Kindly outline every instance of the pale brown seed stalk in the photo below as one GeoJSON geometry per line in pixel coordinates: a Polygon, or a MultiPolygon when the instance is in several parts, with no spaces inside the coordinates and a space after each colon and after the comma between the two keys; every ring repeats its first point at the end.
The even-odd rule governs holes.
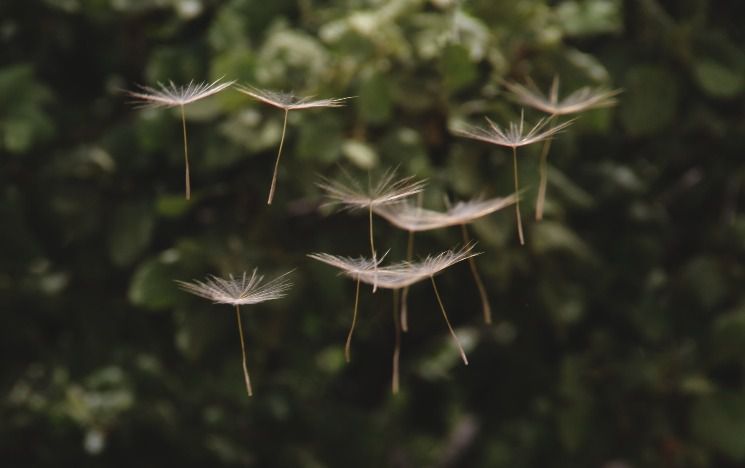
{"type": "MultiPolygon", "coordinates": [[[[482,304],[483,317],[486,324],[492,324],[492,313],[490,304],[486,290],[478,270],[474,257],[470,257],[468,261],[471,272],[478,289],[482,304]]],[[[464,243],[468,245],[471,241],[466,224],[462,224],[461,226],[464,243]]]]}
{"type": "Polygon", "coordinates": [[[182,104],[180,107],[182,121],[183,137],[184,148],[185,170],[185,199],[190,200],[191,191],[190,184],[189,162],[188,157],[188,153],[187,134],[185,116],[184,107],[182,104]]]}
{"type": "MultiPolygon", "coordinates": [[[[516,222],[517,224],[519,240],[521,245],[524,245],[524,239],[522,222],[520,210],[519,198],[515,206],[516,222]]],[[[519,190],[519,185],[517,163],[517,157],[516,148],[512,146],[513,164],[514,187],[516,194],[519,190]]]]}
{"type": "MultiPolygon", "coordinates": [[[[401,306],[401,327],[404,332],[408,332],[408,298],[409,288],[408,286],[402,289],[401,306]]],[[[409,231],[408,236],[406,261],[409,262],[412,260],[413,255],[414,231],[409,231]]]]}
{"type": "Polygon", "coordinates": [[[358,306],[359,298],[360,282],[359,278],[356,282],[356,286],[355,299],[352,324],[349,331],[347,337],[345,345],[345,358],[347,363],[349,363],[351,359],[351,344],[353,333],[355,329],[357,320],[358,306]]]}
{"type": "Polygon", "coordinates": [[[242,354],[242,366],[244,375],[244,379],[248,396],[251,397],[253,394],[248,370],[247,365],[247,360],[245,347],[245,343],[240,313],[240,309],[238,305],[235,306],[236,312],[236,316],[240,339],[242,354]]]}
{"type": "Polygon", "coordinates": [[[456,334],[455,333],[449,320],[441,298],[438,291],[433,275],[430,278],[437,300],[446,323],[451,335],[457,346],[459,350],[462,359],[465,365],[468,365],[468,361],[464,350],[456,334]]]}
{"type": "Polygon", "coordinates": [[[267,202],[268,205],[271,205],[276,187],[276,183],[278,174],[279,163],[281,155],[286,132],[289,110],[285,108],[283,125],[281,137],[277,156],[275,162],[272,180],[269,194],[267,202]]]}
{"type": "MultiPolygon", "coordinates": [[[[377,271],[377,261],[376,263],[377,256],[374,243],[373,223],[372,216],[373,213],[372,204],[370,204],[369,209],[369,236],[371,251],[372,258],[375,265],[377,271]]],[[[373,294],[377,289],[377,282],[373,282],[373,294]]]]}
{"type": "Polygon", "coordinates": [[[536,221],[541,221],[543,217],[544,208],[547,189],[548,165],[547,160],[551,144],[551,140],[546,140],[543,145],[540,155],[539,164],[539,188],[536,200],[536,208],[535,217],[536,221]]]}
{"type": "Polygon", "coordinates": [[[393,318],[395,337],[395,342],[392,366],[392,394],[396,395],[399,391],[399,365],[401,346],[401,332],[399,316],[398,317],[399,290],[393,290],[393,318]]]}

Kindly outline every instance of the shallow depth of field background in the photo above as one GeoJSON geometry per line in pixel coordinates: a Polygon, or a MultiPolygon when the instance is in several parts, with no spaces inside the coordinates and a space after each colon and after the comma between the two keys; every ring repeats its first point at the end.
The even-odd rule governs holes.
{"type": "MultiPolygon", "coordinates": [[[[745,462],[745,4],[739,1],[672,0],[8,0],[0,5],[0,466],[509,467],[736,467],[745,462]],[[411,331],[403,339],[400,395],[389,394],[393,333],[391,292],[361,288],[360,318],[348,366],[342,351],[354,300],[354,282],[305,257],[311,252],[369,256],[366,215],[320,208],[319,175],[336,178],[344,169],[364,181],[391,167],[429,181],[423,204],[441,210],[443,201],[512,194],[511,153],[494,146],[454,137],[450,130],[465,122],[482,125],[484,115],[503,125],[520,117],[520,108],[508,99],[499,82],[532,80],[545,91],[558,74],[563,94],[585,85],[624,89],[617,107],[587,113],[553,141],[546,220],[534,222],[538,145],[519,151],[526,245],[519,247],[512,208],[492,215],[471,227],[496,321],[490,328],[482,323],[478,293],[463,263],[437,277],[441,294],[472,361],[462,366],[427,282],[414,286],[409,297],[411,331]],[[223,76],[247,84],[325,98],[355,96],[345,108],[291,112],[275,202],[265,205],[283,114],[231,89],[187,108],[193,201],[183,201],[183,151],[178,110],[134,110],[122,91],[140,84],[213,80],[223,76]],[[180,292],[173,281],[258,268],[269,276],[294,268],[294,287],[287,298],[243,309],[255,397],[246,397],[241,373],[238,335],[232,310],[180,292]]],[[[392,260],[405,257],[406,235],[376,218],[376,243],[392,260]]],[[[441,251],[461,243],[458,229],[417,235],[416,255],[441,251]]],[[[526,109],[530,123],[541,116],[526,109]]]]}

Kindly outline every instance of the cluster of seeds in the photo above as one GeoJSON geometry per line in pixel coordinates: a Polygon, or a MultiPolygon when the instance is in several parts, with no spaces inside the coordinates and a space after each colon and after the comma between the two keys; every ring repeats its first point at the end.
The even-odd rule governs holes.
{"type": "MultiPolygon", "coordinates": [[[[347,174],[347,181],[323,179],[317,184],[325,192],[329,205],[338,205],[350,211],[366,210],[369,218],[369,237],[371,258],[352,258],[323,253],[312,253],[308,257],[339,269],[342,274],[356,281],[355,301],[352,322],[345,344],[345,357],[348,363],[351,356],[351,341],[357,320],[360,283],[370,284],[374,293],[379,288],[394,290],[394,321],[396,340],[393,356],[392,392],[397,394],[399,386],[400,331],[408,331],[407,302],[408,288],[418,282],[429,279],[445,322],[466,366],[468,360],[449,319],[433,276],[457,263],[467,260],[479,292],[485,324],[492,321],[491,309],[485,287],[476,267],[474,245],[468,234],[467,224],[514,204],[519,243],[524,244],[517,162],[517,148],[543,142],[539,165],[540,179],[536,207],[536,221],[543,217],[547,183],[547,159],[552,138],[572,124],[574,120],[558,122],[559,117],[614,105],[619,90],[583,88],[560,100],[558,96],[559,81],[555,78],[548,95],[544,95],[532,84],[528,86],[508,82],[503,84],[514,101],[549,114],[531,127],[526,127],[522,111],[519,122],[511,122],[504,128],[486,117],[487,127],[471,126],[455,131],[456,135],[510,148],[512,152],[515,193],[505,197],[457,202],[442,212],[424,208],[412,202],[412,198],[424,190],[426,182],[409,177],[397,178],[395,170],[387,170],[376,183],[364,186],[347,174]],[[373,223],[374,213],[409,234],[407,258],[401,262],[382,265],[387,253],[379,257],[375,245],[373,223]],[[413,260],[413,235],[417,232],[446,228],[460,225],[464,246],[428,256],[419,262],[413,260]],[[401,296],[399,313],[398,292],[401,296]]],[[[286,273],[268,282],[254,269],[252,273],[226,279],[215,276],[207,277],[204,281],[176,282],[183,290],[217,303],[233,305],[235,309],[241,345],[244,378],[248,395],[253,395],[246,360],[245,342],[240,312],[240,305],[254,304],[283,297],[292,285],[286,273]]],[[[139,86],[137,91],[127,91],[138,107],[165,108],[179,108],[182,122],[185,169],[185,196],[187,200],[191,197],[185,106],[231,87],[236,82],[219,79],[210,83],[190,83],[184,86],[158,83],[158,87],[139,86]]],[[[271,205],[276,189],[278,170],[290,111],[344,106],[348,97],[315,100],[311,97],[298,97],[293,94],[260,89],[252,86],[237,85],[234,89],[259,101],[284,110],[282,131],[267,202],[271,205]]]]}

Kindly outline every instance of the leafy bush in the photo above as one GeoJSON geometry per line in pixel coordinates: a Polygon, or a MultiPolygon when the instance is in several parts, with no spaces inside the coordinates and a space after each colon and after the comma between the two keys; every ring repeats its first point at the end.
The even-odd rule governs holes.
{"type": "MultiPolygon", "coordinates": [[[[246,0],[44,0],[0,3],[0,220],[0,340],[3,358],[0,451],[3,466],[127,466],[137,463],[191,466],[594,466],[740,466],[743,462],[745,315],[744,115],[745,61],[741,2],[581,0],[282,0],[259,2],[246,0]],[[430,291],[414,285],[408,295],[410,331],[402,336],[401,393],[390,396],[390,362],[394,339],[390,294],[362,289],[352,362],[345,365],[343,346],[354,303],[354,286],[305,256],[318,251],[355,256],[369,253],[367,217],[323,208],[318,175],[334,179],[345,169],[363,177],[397,166],[401,174],[429,179],[423,206],[443,209],[443,193],[455,200],[509,195],[513,191],[511,151],[452,136],[463,123],[483,124],[483,115],[502,125],[519,120],[521,108],[509,99],[502,82],[528,82],[546,90],[557,75],[564,91],[590,85],[624,89],[618,107],[589,111],[552,142],[544,221],[533,222],[540,146],[519,152],[526,245],[519,247],[512,212],[497,212],[471,226],[495,323],[483,325],[478,291],[464,262],[438,277],[438,286],[470,362],[463,367],[430,291]],[[290,113],[274,204],[265,205],[285,116],[231,89],[185,108],[193,186],[191,202],[183,199],[183,149],[179,110],[133,110],[122,90],[164,82],[213,81],[221,77],[256,86],[324,97],[357,96],[340,109],[290,113]],[[227,311],[182,293],[172,281],[241,272],[256,267],[270,276],[297,267],[289,295],[243,314],[255,396],[247,399],[240,374],[234,323],[227,311]]],[[[376,248],[399,260],[406,257],[407,235],[380,221],[376,226],[376,248]]],[[[455,228],[417,235],[414,253],[422,257],[462,242],[455,228]]],[[[526,109],[527,121],[541,116],[526,109]]]]}

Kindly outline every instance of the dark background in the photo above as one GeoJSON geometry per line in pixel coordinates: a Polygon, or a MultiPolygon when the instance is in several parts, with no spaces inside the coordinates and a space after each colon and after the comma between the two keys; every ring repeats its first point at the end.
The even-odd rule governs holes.
{"type": "MultiPolygon", "coordinates": [[[[11,0],[0,4],[0,462],[4,466],[70,466],[447,467],[733,467],[745,464],[745,213],[745,3],[737,1],[347,0],[11,0]],[[343,346],[354,300],[354,283],[305,255],[317,251],[356,256],[368,254],[367,216],[320,207],[319,174],[336,179],[344,169],[363,180],[390,168],[429,180],[424,205],[441,210],[443,197],[505,196],[513,191],[510,153],[498,147],[454,137],[451,130],[464,122],[482,124],[486,115],[502,125],[519,118],[520,108],[505,95],[500,80],[535,81],[544,91],[558,74],[564,94],[585,85],[624,89],[617,107],[589,112],[553,141],[545,221],[533,221],[539,145],[519,150],[526,246],[519,247],[511,208],[471,226],[496,320],[492,327],[482,324],[478,294],[464,263],[438,276],[439,289],[472,363],[463,367],[426,282],[413,287],[409,298],[411,331],[403,337],[400,395],[390,395],[390,362],[393,340],[391,292],[363,290],[351,364],[344,364],[343,346]],[[257,86],[323,97],[357,96],[344,108],[291,112],[275,202],[265,205],[283,114],[230,89],[186,108],[194,198],[183,201],[183,150],[177,110],[134,110],[123,90],[164,81],[214,80],[222,76],[257,86]],[[249,399],[243,387],[237,331],[231,309],[180,292],[172,281],[254,269],[272,276],[294,268],[292,290],[287,298],[243,309],[255,396],[249,399]]],[[[415,252],[421,257],[461,243],[457,228],[417,236],[415,252]]],[[[406,236],[378,218],[375,241],[394,260],[405,256],[406,236]]],[[[527,109],[530,123],[540,115],[527,109]]]]}

